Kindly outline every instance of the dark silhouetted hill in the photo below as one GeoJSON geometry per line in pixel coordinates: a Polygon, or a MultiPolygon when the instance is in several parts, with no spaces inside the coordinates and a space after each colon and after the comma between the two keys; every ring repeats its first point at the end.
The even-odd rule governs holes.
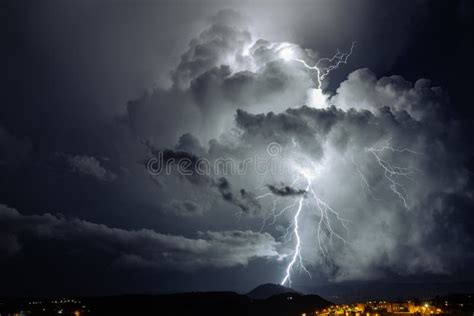
{"type": "Polygon", "coordinates": [[[280,294],[289,293],[299,293],[295,290],[278,284],[267,283],[267,284],[260,285],[258,286],[248,293],[246,295],[251,298],[256,299],[266,299],[272,296],[280,294]]]}
{"type": "Polygon", "coordinates": [[[29,305],[28,300],[24,299],[5,301],[2,307],[0,303],[0,314],[13,313],[27,310],[31,312],[27,315],[55,315],[61,309],[63,314],[70,315],[76,310],[80,310],[82,315],[98,316],[109,315],[157,315],[162,316],[201,315],[212,316],[216,315],[237,316],[269,315],[276,316],[289,316],[312,312],[317,309],[333,304],[316,295],[302,295],[291,289],[273,285],[264,285],[256,288],[253,294],[265,296],[269,293],[284,292],[265,299],[255,299],[248,296],[232,292],[207,292],[185,293],[162,295],[130,295],[103,297],[87,297],[77,298],[81,304],[65,305],[51,304],[51,299],[44,299],[42,304],[29,305]]]}

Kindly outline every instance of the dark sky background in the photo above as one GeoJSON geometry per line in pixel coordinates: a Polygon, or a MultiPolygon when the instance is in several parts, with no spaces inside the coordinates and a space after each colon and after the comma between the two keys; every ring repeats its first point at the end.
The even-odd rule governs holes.
{"type": "MultiPolygon", "coordinates": [[[[0,127],[0,296],[46,295],[93,295],[203,290],[247,291],[262,282],[280,283],[291,253],[292,241],[286,243],[280,238],[293,216],[283,215],[275,225],[261,229],[261,223],[272,206],[272,200],[255,198],[269,187],[290,186],[292,177],[228,176],[151,176],[144,165],[148,158],[165,149],[170,156],[243,159],[263,153],[271,141],[279,143],[284,152],[301,156],[319,165],[315,191],[350,221],[347,245],[336,242],[330,249],[330,259],[324,260],[313,233],[320,217],[305,212],[304,240],[302,251],[312,277],[294,270],[292,287],[329,296],[376,290],[376,296],[474,290],[473,152],[471,139],[474,114],[472,106],[473,68],[472,1],[180,1],[45,1],[0,1],[1,40],[0,127]],[[358,41],[348,62],[330,74],[324,83],[325,101],[308,99],[307,91],[314,88],[314,76],[300,65],[280,59],[273,43],[290,42],[309,60],[348,50],[353,41],[358,41]],[[409,207],[403,207],[368,148],[380,146],[385,141],[421,154],[384,153],[387,160],[415,170],[414,179],[403,182],[409,207]],[[377,198],[371,198],[361,185],[360,173],[364,174],[377,198]]],[[[285,205],[297,197],[271,194],[285,205]]]]}

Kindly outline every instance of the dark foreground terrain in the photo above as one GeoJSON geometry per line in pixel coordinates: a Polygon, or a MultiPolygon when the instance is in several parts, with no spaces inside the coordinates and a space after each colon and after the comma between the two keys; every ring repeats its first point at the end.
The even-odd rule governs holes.
{"type": "Polygon", "coordinates": [[[243,316],[264,315],[288,316],[315,315],[315,310],[326,315],[355,315],[359,314],[368,315],[428,315],[432,314],[441,315],[474,315],[474,295],[466,294],[439,296],[429,299],[410,301],[417,305],[426,306],[426,313],[414,312],[403,310],[390,312],[386,306],[403,306],[407,302],[397,301],[390,302],[384,301],[353,302],[349,304],[334,304],[316,295],[304,295],[292,289],[272,284],[265,284],[258,287],[246,294],[240,294],[233,292],[202,292],[159,295],[131,295],[100,297],[64,298],[28,298],[14,299],[0,298],[0,315],[71,315],[75,316],[92,315],[161,315],[159,316],[204,315],[208,316],[219,315],[243,316]],[[355,311],[354,307],[362,305],[366,307],[355,311]]]}
{"type": "Polygon", "coordinates": [[[275,285],[265,284],[244,295],[233,292],[219,292],[189,293],[162,295],[130,295],[106,297],[63,299],[39,298],[26,300],[22,299],[12,300],[4,300],[0,308],[0,315],[8,315],[16,313],[27,315],[148,315],[234,315],[239,316],[250,315],[299,315],[329,306],[333,304],[317,295],[302,295],[291,289],[275,285]]]}

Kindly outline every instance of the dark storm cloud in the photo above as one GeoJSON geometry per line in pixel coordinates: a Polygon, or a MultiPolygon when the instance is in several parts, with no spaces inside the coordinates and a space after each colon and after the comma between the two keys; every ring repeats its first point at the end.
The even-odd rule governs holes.
{"type": "Polygon", "coordinates": [[[292,188],[293,187],[286,186],[279,188],[273,185],[267,185],[267,188],[274,194],[278,196],[286,197],[289,196],[298,196],[303,195],[307,192],[305,190],[292,188]]]}
{"type": "Polygon", "coordinates": [[[193,239],[177,235],[162,234],[149,229],[131,230],[115,228],[78,219],[68,219],[64,217],[47,213],[40,215],[22,215],[16,210],[0,204],[0,221],[2,241],[0,250],[5,255],[11,255],[21,249],[21,239],[28,235],[43,241],[52,240],[58,240],[71,246],[92,249],[96,247],[113,256],[118,264],[130,264],[184,270],[191,270],[210,266],[219,268],[246,265],[254,258],[270,258],[279,256],[277,249],[279,245],[272,236],[266,233],[259,233],[248,231],[199,232],[198,237],[193,239]]]}
{"type": "Polygon", "coordinates": [[[226,178],[221,177],[214,183],[221,195],[224,200],[238,207],[243,212],[249,215],[253,215],[257,214],[261,210],[261,206],[252,194],[243,189],[240,190],[238,194],[234,194],[230,184],[226,178]]]}
{"type": "Polygon", "coordinates": [[[179,139],[177,144],[176,145],[176,149],[192,153],[198,156],[202,156],[205,154],[205,150],[202,146],[198,139],[193,135],[189,133],[187,133],[182,135],[179,139]]]}
{"type": "Polygon", "coordinates": [[[112,171],[108,170],[103,167],[98,159],[91,156],[78,155],[74,156],[66,156],[69,163],[70,167],[73,172],[81,173],[85,175],[91,176],[103,181],[111,181],[115,180],[117,176],[112,171]]]}
{"type": "Polygon", "coordinates": [[[148,148],[151,157],[143,163],[152,174],[158,175],[162,173],[166,175],[175,170],[173,173],[195,184],[212,185],[213,181],[209,174],[197,172],[201,157],[199,157],[192,152],[185,151],[187,150],[196,150],[201,151],[201,148],[197,140],[189,134],[185,134],[180,139],[177,145],[175,146],[176,150],[172,149],[158,149],[148,142],[143,143],[148,148]]]}
{"type": "Polygon", "coordinates": [[[238,110],[235,118],[236,126],[244,131],[243,137],[246,141],[251,142],[257,141],[264,142],[274,141],[282,145],[287,145],[292,143],[292,139],[297,139],[300,144],[305,146],[315,158],[322,154],[321,142],[316,138],[318,136],[315,130],[310,127],[305,119],[296,113],[289,110],[283,113],[271,113],[253,115],[242,110],[238,110]]]}
{"type": "Polygon", "coordinates": [[[189,200],[180,201],[176,200],[172,200],[172,201],[166,204],[165,207],[165,211],[174,214],[178,216],[185,216],[183,217],[192,216],[201,216],[203,215],[205,211],[200,205],[193,201],[189,200]]]}
{"type": "MultiPolygon", "coordinates": [[[[216,190],[223,200],[237,207],[242,211],[249,214],[258,212],[260,206],[257,200],[249,193],[242,189],[239,192],[235,193],[230,183],[226,177],[218,177],[218,174],[210,173],[211,168],[202,168],[202,162],[207,166],[212,166],[211,161],[197,140],[190,134],[184,134],[180,139],[175,147],[178,148],[197,151],[206,156],[200,157],[185,151],[177,151],[168,149],[162,150],[155,149],[149,143],[147,145],[151,152],[153,158],[160,158],[155,160],[148,160],[147,165],[149,171],[157,173],[153,177],[158,177],[162,172],[165,176],[176,175],[183,179],[190,181],[193,185],[199,186],[203,186],[216,190]],[[172,173],[167,171],[176,170],[172,173]]],[[[153,181],[158,181],[160,180],[154,178],[153,181]]],[[[160,188],[163,184],[160,182],[160,188]]]]}
{"type": "Polygon", "coordinates": [[[240,197],[243,202],[240,203],[244,206],[242,209],[247,215],[252,216],[261,216],[262,212],[262,206],[258,201],[256,198],[254,193],[249,192],[244,189],[242,189],[238,192],[240,193],[240,197]]]}
{"type": "Polygon", "coordinates": [[[231,190],[231,188],[230,184],[226,178],[222,177],[216,181],[215,185],[221,194],[225,201],[232,201],[234,200],[234,196],[231,190]]]}
{"type": "MultiPolygon", "coordinates": [[[[114,263],[135,267],[135,273],[146,267],[229,267],[248,263],[253,258],[278,258],[278,231],[285,232],[291,211],[277,221],[277,232],[268,226],[273,235],[248,232],[248,226],[262,224],[257,220],[271,212],[273,200],[257,199],[255,194],[268,183],[292,183],[295,173],[279,179],[250,173],[244,176],[162,176],[150,176],[140,162],[152,151],[135,139],[147,139],[154,148],[165,148],[167,159],[190,159],[189,171],[198,158],[234,158],[236,162],[264,153],[270,141],[280,144],[284,158],[300,157],[316,164],[315,190],[350,222],[347,246],[335,243],[327,278],[334,280],[359,280],[428,273],[446,274],[453,273],[472,278],[473,244],[472,149],[467,139],[472,133],[471,97],[472,51],[472,5],[469,1],[439,2],[353,2],[336,0],[329,3],[261,2],[228,3],[230,7],[238,7],[253,19],[253,25],[233,10],[220,11],[202,24],[195,22],[222,5],[211,2],[166,4],[155,2],[118,4],[85,2],[70,4],[48,1],[30,5],[20,1],[2,6],[1,30],[8,48],[0,52],[5,64],[1,83],[0,132],[0,200],[25,212],[0,206],[0,248],[8,264],[1,275],[6,295],[16,288],[22,296],[29,281],[19,281],[26,270],[34,271],[32,264],[58,267],[49,277],[63,285],[62,277],[70,270],[64,254],[91,248],[111,255],[114,263]],[[291,41],[316,51],[294,47],[308,62],[346,48],[354,39],[359,43],[348,64],[336,71],[323,84],[328,93],[325,100],[310,101],[308,90],[314,87],[314,76],[295,63],[281,61],[276,48],[281,41],[291,41]],[[388,140],[393,147],[414,149],[418,154],[383,153],[387,161],[415,169],[413,180],[397,179],[407,187],[408,211],[392,191],[368,147],[382,147],[388,140]],[[74,153],[58,167],[50,162],[57,153],[74,153]],[[43,257],[52,240],[66,245],[43,257]],[[66,216],[30,213],[36,210],[62,211],[66,216]],[[237,223],[234,216],[236,210],[249,215],[237,223]],[[373,196],[369,194],[359,174],[371,185],[373,196]],[[447,86],[450,100],[436,85],[447,86]]],[[[312,271],[326,271],[312,234],[304,231],[304,257],[312,271]]],[[[253,286],[257,275],[247,270],[238,276],[244,287],[253,286]]],[[[285,268],[274,260],[264,268],[272,279],[285,268]]],[[[131,284],[142,290],[133,277],[119,285],[127,293],[131,284]]],[[[320,219],[315,212],[303,219],[311,228],[320,219]]],[[[195,285],[202,290],[203,277],[195,275],[195,285]]],[[[161,279],[148,288],[154,291],[162,287],[161,279]]],[[[228,281],[215,281],[220,288],[230,286],[228,281]]],[[[97,278],[89,276],[83,280],[101,280],[102,270],[97,278]]]]}
{"type": "MultiPolygon", "coordinates": [[[[462,146],[462,128],[457,121],[448,119],[443,108],[447,101],[445,93],[439,88],[431,86],[429,81],[422,79],[413,84],[399,76],[383,77],[379,79],[367,69],[361,69],[351,74],[328,102],[335,105],[325,108],[303,107],[291,108],[279,113],[254,114],[238,109],[234,118],[238,133],[226,141],[211,140],[208,151],[191,135],[185,135],[178,142],[177,147],[201,152],[205,156],[237,158],[250,157],[260,149],[265,149],[270,142],[278,143],[286,157],[299,156],[330,171],[331,175],[326,179],[318,177],[317,183],[327,184],[324,189],[329,200],[336,200],[339,209],[358,213],[345,213],[351,220],[351,238],[350,247],[338,249],[333,255],[332,277],[337,280],[369,279],[382,277],[387,274],[448,273],[456,269],[460,252],[449,251],[450,243],[435,243],[436,238],[443,230],[434,214],[440,211],[439,203],[444,211],[451,207],[444,203],[451,200],[452,191],[467,192],[470,186],[462,146]],[[409,149],[408,155],[392,150],[385,150],[382,158],[391,163],[401,163],[408,168],[415,170],[413,179],[396,179],[407,189],[405,198],[410,212],[410,224],[405,223],[407,211],[385,178],[383,166],[379,165],[369,149],[384,146],[409,149]],[[361,193],[368,189],[361,187],[362,176],[374,193],[374,198],[360,199],[361,193]],[[333,182],[347,183],[343,200],[339,199],[337,192],[341,187],[333,182]],[[348,170],[346,165],[338,165],[337,158],[355,165],[348,170]],[[404,255],[408,253],[413,260],[406,262],[404,255]],[[404,241],[403,236],[413,236],[404,241]],[[443,198],[433,199],[435,195],[443,198]]],[[[232,176],[211,181],[210,188],[215,188],[224,200],[250,215],[257,214],[261,216],[272,207],[258,201],[254,198],[244,203],[249,193],[242,190],[240,195],[232,190],[231,181],[237,181],[232,176]],[[248,210],[249,203],[256,206],[257,212],[248,210]]],[[[305,194],[305,191],[287,187],[266,186],[272,193],[279,196],[294,196],[305,194]]],[[[471,237],[469,230],[463,229],[462,237],[456,243],[457,249],[469,250],[471,237]]],[[[473,200],[464,194],[460,205],[469,205],[473,200]]],[[[216,83],[225,82],[227,75],[222,78],[218,76],[213,77],[216,83]]],[[[247,181],[259,181],[250,175],[247,181]]],[[[307,251],[315,252],[312,245],[307,251]]]]}

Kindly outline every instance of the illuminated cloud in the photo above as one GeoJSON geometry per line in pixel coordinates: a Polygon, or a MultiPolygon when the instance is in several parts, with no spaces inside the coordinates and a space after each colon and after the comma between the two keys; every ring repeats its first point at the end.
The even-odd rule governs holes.
{"type": "Polygon", "coordinates": [[[207,267],[223,268],[249,264],[250,261],[259,258],[268,259],[278,257],[279,243],[269,234],[249,231],[213,231],[199,232],[197,238],[189,238],[179,235],[162,234],[149,229],[131,230],[116,228],[79,219],[68,219],[60,215],[55,215],[48,213],[40,215],[23,215],[16,210],[0,204],[0,225],[5,228],[0,234],[2,240],[0,251],[5,255],[12,255],[21,249],[20,239],[27,237],[33,237],[43,241],[54,240],[63,242],[70,246],[85,248],[91,251],[96,247],[105,251],[115,259],[118,264],[130,263],[168,269],[191,270],[207,267]]]}

